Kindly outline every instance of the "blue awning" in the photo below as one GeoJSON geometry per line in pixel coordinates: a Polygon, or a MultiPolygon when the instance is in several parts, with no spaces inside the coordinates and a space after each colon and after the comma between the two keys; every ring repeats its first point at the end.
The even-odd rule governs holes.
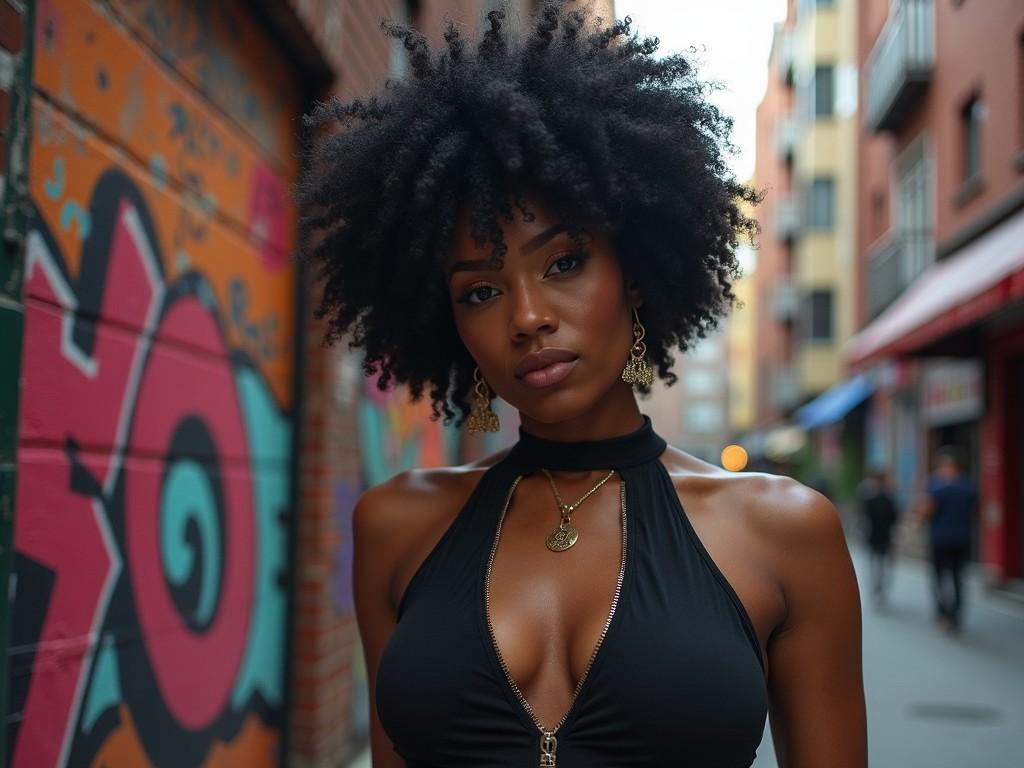
{"type": "Polygon", "coordinates": [[[871,395],[875,388],[872,378],[865,372],[850,380],[836,385],[796,410],[794,416],[795,422],[806,429],[812,429],[838,421],[871,395]]]}

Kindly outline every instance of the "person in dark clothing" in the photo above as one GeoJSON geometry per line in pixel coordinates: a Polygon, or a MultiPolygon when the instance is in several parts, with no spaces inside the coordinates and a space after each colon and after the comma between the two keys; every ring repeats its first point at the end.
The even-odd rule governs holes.
{"type": "Polygon", "coordinates": [[[891,580],[891,546],[893,529],[898,519],[897,507],[888,487],[887,476],[884,470],[879,469],[869,473],[859,488],[859,499],[866,537],[871,559],[871,581],[873,598],[876,606],[881,607],[885,602],[889,584],[891,580]]]}
{"type": "Polygon", "coordinates": [[[936,469],[927,481],[925,497],[921,517],[929,522],[930,548],[934,574],[934,591],[937,625],[946,632],[959,631],[963,605],[962,568],[968,557],[971,537],[972,518],[977,507],[978,493],[975,483],[963,474],[959,451],[954,447],[946,446],[936,452],[936,469]],[[951,585],[952,595],[947,588],[947,582],[951,585]]]}

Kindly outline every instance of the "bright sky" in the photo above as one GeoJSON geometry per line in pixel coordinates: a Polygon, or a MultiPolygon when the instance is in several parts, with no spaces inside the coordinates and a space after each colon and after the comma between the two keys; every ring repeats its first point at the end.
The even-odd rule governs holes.
{"type": "Polygon", "coordinates": [[[633,19],[633,28],[643,36],[656,36],[660,39],[659,55],[686,51],[692,45],[698,49],[699,74],[702,78],[720,81],[726,88],[713,94],[713,101],[723,112],[734,119],[732,141],[741,151],[729,159],[738,180],[747,180],[753,175],[755,146],[755,110],[765,91],[768,73],[767,64],[774,22],[785,20],[786,0],[615,0],[615,17],[620,19],[628,15],[633,19]]]}

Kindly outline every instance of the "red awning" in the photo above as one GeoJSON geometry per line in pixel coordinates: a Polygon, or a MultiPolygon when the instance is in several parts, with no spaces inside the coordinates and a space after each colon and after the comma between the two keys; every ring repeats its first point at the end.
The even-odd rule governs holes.
{"type": "Polygon", "coordinates": [[[908,353],[985,317],[1000,307],[1024,295],[1024,212],[1020,212],[945,259],[932,265],[871,323],[848,341],[845,351],[847,363],[859,367],[874,359],[908,353]]]}

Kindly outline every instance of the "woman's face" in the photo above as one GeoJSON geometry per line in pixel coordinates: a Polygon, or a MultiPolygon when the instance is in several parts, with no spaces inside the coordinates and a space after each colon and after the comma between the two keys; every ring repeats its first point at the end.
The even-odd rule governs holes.
{"type": "Polygon", "coordinates": [[[634,402],[631,388],[620,379],[632,341],[632,301],[610,239],[597,233],[584,233],[580,250],[553,212],[531,199],[527,208],[536,215],[528,222],[517,212],[514,222],[501,221],[508,250],[500,270],[489,266],[490,243],[480,248],[472,239],[467,212],[463,211],[456,224],[447,273],[457,331],[493,391],[521,412],[524,422],[551,424],[589,415],[599,403],[634,402]]]}

